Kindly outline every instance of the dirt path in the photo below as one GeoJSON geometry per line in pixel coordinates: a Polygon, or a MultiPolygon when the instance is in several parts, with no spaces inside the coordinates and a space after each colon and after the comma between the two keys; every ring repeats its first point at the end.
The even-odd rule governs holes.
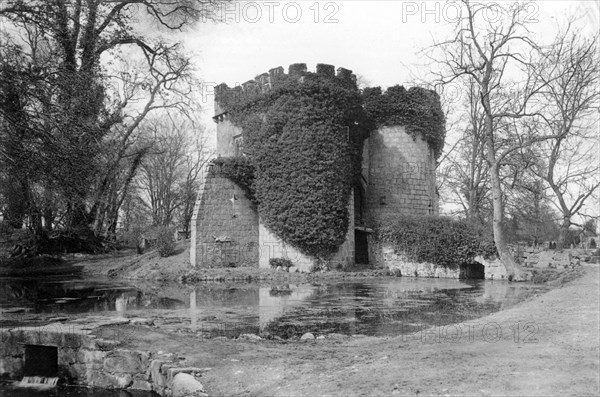
{"type": "Polygon", "coordinates": [[[153,350],[160,346],[161,350],[182,353],[194,365],[213,368],[203,376],[203,383],[211,396],[317,396],[444,395],[591,396],[600,395],[599,378],[600,344],[599,305],[600,277],[598,265],[587,265],[585,276],[510,309],[480,319],[475,322],[428,329],[421,333],[393,338],[343,337],[305,342],[239,341],[217,339],[203,340],[192,337],[138,329],[131,347],[153,350]]]}

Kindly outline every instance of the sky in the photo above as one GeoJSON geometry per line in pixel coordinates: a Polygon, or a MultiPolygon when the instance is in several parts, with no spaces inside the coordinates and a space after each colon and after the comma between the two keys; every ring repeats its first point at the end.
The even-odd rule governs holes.
{"type": "MultiPolygon", "coordinates": [[[[428,62],[421,50],[435,42],[450,36],[456,16],[456,4],[444,1],[376,1],[354,0],[328,1],[268,1],[239,2],[234,5],[222,6],[218,9],[219,20],[226,23],[202,22],[183,36],[186,48],[194,54],[199,76],[204,82],[205,112],[212,113],[212,86],[224,82],[233,87],[275,67],[282,66],[286,69],[291,63],[305,63],[313,72],[317,63],[326,63],[350,69],[369,86],[386,87],[397,84],[411,85],[416,76],[425,76],[428,62]]],[[[582,30],[597,31],[600,23],[599,1],[534,1],[528,10],[531,21],[530,28],[537,39],[546,40],[554,36],[559,21],[569,14],[581,15],[580,24],[582,30]]]]}

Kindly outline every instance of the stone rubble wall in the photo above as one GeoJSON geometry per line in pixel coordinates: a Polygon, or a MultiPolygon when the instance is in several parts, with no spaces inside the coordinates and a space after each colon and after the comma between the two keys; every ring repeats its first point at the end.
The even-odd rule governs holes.
{"type": "MultiPolygon", "coordinates": [[[[176,376],[183,373],[198,376],[202,375],[203,369],[186,366],[184,361],[172,354],[160,354],[149,352],[120,349],[118,340],[97,338],[89,334],[90,330],[77,326],[72,327],[61,323],[37,327],[14,328],[1,331],[0,360],[0,379],[21,380],[25,366],[25,345],[56,346],[58,355],[58,375],[61,380],[71,384],[110,389],[153,391],[162,396],[182,397],[184,394],[173,393],[173,389],[177,388],[176,376]]],[[[196,397],[207,396],[198,381],[196,397]]],[[[189,383],[189,378],[181,380],[189,383]]]]}
{"type": "Polygon", "coordinates": [[[586,255],[580,255],[580,251],[586,252],[583,250],[551,250],[539,248],[516,246],[511,246],[511,251],[517,260],[526,268],[540,268],[563,269],[571,268],[579,264],[580,258],[584,258],[586,255]]]}

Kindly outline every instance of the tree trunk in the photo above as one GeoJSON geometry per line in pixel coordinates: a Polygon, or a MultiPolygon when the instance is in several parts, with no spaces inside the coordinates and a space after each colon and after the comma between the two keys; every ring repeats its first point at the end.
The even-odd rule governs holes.
{"type": "MultiPolygon", "coordinates": [[[[491,115],[489,96],[482,96],[483,105],[486,110],[485,125],[485,144],[487,151],[487,158],[490,168],[490,176],[493,210],[493,232],[495,245],[501,261],[504,265],[507,273],[508,279],[512,281],[522,281],[527,280],[528,275],[515,260],[509,249],[505,238],[503,197],[499,172],[499,165],[496,158],[496,152],[494,144],[494,128],[493,119],[491,115]]],[[[487,92],[487,85],[483,85],[483,92],[487,92]]]]}
{"type": "Polygon", "coordinates": [[[569,229],[572,223],[571,222],[571,217],[569,216],[563,216],[563,221],[560,227],[559,231],[559,235],[556,247],[556,249],[563,249],[565,244],[569,229]]]}
{"type": "Polygon", "coordinates": [[[500,258],[506,269],[510,281],[522,281],[527,280],[528,275],[515,260],[509,249],[505,239],[503,221],[503,204],[500,178],[497,164],[493,164],[490,168],[490,175],[493,206],[493,230],[495,245],[500,258]]]}

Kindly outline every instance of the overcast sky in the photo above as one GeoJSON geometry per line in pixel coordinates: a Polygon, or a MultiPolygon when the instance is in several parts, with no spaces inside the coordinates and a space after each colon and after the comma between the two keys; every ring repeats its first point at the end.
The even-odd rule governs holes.
{"type": "MultiPolygon", "coordinates": [[[[195,30],[184,33],[186,48],[195,54],[199,77],[206,83],[204,92],[206,101],[202,112],[211,146],[215,143],[215,125],[210,118],[213,114],[212,86],[224,82],[231,86],[238,85],[274,67],[283,66],[286,70],[291,63],[306,63],[309,70],[314,71],[317,63],[326,63],[351,69],[366,85],[387,87],[396,84],[413,85],[415,76],[425,76],[428,70],[427,61],[420,51],[435,41],[450,37],[456,17],[456,6],[452,2],[438,1],[377,1],[355,0],[329,1],[267,1],[243,2],[218,9],[220,19],[226,23],[199,23],[195,30]]],[[[528,11],[534,40],[541,43],[553,40],[559,26],[569,14],[578,16],[578,30],[587,35],[598,31],[600,23],[600,1],[534,1],[528,11]]],[[[454,139],[449,135],[447,141],[454,139]]]]}
{"type": "MultiPolygon", "coordinates": [[[[206,21],[183,35],[186,48],[194,54],[199,76],[205,83],[203,91],[205,101],[202,112],[210,144],[215,142],[215,126],[211,119],[214,114],[212,87],[224,82],[233,87],[275,67],[283,66],[286,70],[291,63],[306,63],[309,70],[314,71],[317,63],[327,63],[351,69],[366,85],[387,87],[397,84],[412,86],[416,75],[423,77],[428,72],[427,61],[420,51],[433,43],[451,36],[457,13],[456,4],[451,1],[407,1],[393,0],[381,1],[353,0],[331,1],[266,1],[241,2],[219,8],[218,15],[221,23],[206,21]]],[[[569,15],[577,15],[580,30],[590,33],[598,31],[600,23],[600,1],[555,1],[545,0],[532,2],[528,16],[532,23],[528,25],[538,42],[552,40],[559,24],[569,15]]]]}
{"type": "MultiPolygon", "coordinates": [[[[267,1],[245,2],[220,8],[220,17],[228,23],[200,23],[197,29],[186,34],[186,46],[195,53],[200,76],[209,85],[224,82],[231,86],[242,83],[274,67],[281,66],[286,68],[293,63],[307,63],[309,70],[314,70],[317,63],[327,63],[351,69],[371,86],[409,85],[415,73],[422,74],[427,61],[419,54],[420,50],[449,35],[456,15],[455,5],[445,1],[368,1],[362,0],[310,1],[267,1]]],[[[547,40],[553,37],[558,21],[571,14],[581,15],[582,29],[599,30],[599,1],[572,1],[534,1],[529,10],[532,23],[530,27],[539,39],[547,40]]],[[[212,110],[212,102],[208,106],[212,110]]]]}

